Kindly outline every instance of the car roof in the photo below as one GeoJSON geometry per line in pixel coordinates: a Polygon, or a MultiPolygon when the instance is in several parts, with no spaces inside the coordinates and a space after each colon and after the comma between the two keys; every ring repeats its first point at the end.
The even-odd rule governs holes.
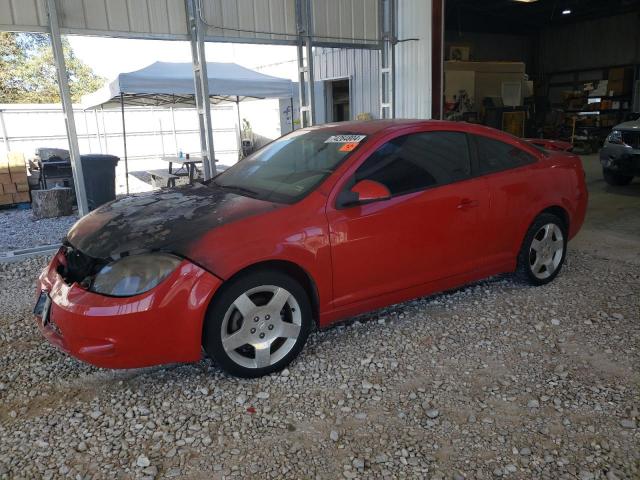
{"type": "Polygon", "coordinates": [[[436,129],[440,128],[447,129],[462,130],[470,132],[479,133],[483,131],[497,133],[505,133],[485,126],[463,122],[458,122],[438,120],[412,119],[378,119],[380,120],[351,121],[331,123],[308,127],[307,130],[320,130],[330,132],[343,132],[356,133],[370,135],[413,127],[418,127],[423,126],[436,129]]]}
{"type": "Polygon", "coordinates": [[[617,129],[630,130],[640,130],[640,120],[636,120],[634,121],[630,121],[619,124],[612,128],[615,130],[617,129]]]}

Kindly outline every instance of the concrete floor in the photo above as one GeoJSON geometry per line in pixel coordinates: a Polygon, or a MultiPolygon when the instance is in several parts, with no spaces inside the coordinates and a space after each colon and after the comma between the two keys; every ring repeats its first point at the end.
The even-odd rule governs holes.
{"type": "Polygon", "coordinates": [[[598,154],[581,156],[586,175],[587,186],[589,191],[589,204],[586,218],[583,228],[570,244],[570,249],[575,249],[604,256],[608,258],[619,259],[640,265],[640,178],[636,178],[630,185],[623,187],[615,187],[607,185],[603,178],[598,154]]]}

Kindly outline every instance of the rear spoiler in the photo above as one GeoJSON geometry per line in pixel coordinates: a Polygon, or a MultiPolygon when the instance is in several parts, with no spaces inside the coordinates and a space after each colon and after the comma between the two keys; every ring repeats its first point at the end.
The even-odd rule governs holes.
{"type": "Polygon", "coordinates": [[[561,151],[570,152],[573,148],[572,143],[559,140],[555,140],[538,138],[525,138],[523,140],[534,145],[538,146],[550,151],[561,151]]]}

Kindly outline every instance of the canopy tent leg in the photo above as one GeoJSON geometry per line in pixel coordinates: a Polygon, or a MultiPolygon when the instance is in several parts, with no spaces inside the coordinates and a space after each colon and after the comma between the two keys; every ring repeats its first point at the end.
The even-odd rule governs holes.
{"type": "Polygon", "coordinates": [[[125,171],[126,193],[129,194],[128,161],[127,145],[126,136],[125,112],[124,105],[124,95],[121,91],[120,96],[121,111],[122,121],[122,125],[123,145],[124,149],[125,171]]]}
{"type": "Polygon", "coordinates": [[[54,60],[56,65],[56,70],[68,141],[71,160],[72,172],[76,194],[79,215],[83,216],[89,213],[88,204],[80,155],[72,103],[68,82],[68,78],[59,27],[56,0],[47,0],[47,12],[54,60]]]}
{"type": "Polygon", "coordinates": [[[103,144],[102,139],[100,133],[100,129],[98,117],[97,109],[93,109],[94,114],[94,118],[96,127],[96,139],[98,143],[100,151],[100,153],[104,154],[105,152],[103,148],[103,144]]]}
{"type": "Polygon", "coordinates": [[[290,101],[291,125],[291,129],[292,133],[295,129],[294,120],[294,101],[293,97],[291,97],[290,101]]]}
{"type": "Polygon", "coordinates": [[[300,113],[300,121],[302,127],[311,126],[315,124],[315,97],[314,80],[313,57],[312,24],[310,17],[311,13],[311,4],[310,0],[296,0],[295,6],[296,10],[297,26],[297,52],[299,83],[300,113]]]}
{"type": "Polygon", "coordinates": [[[238,126],[238,160],[242,160],[244,157],[244,153],[242,147],[242,128],[240,110],[240,103],[239,96],[236,96],[236,106],[238,126]]]}
{"type": "Polygon", "coordinates": [[[212,130],[211,111],[206,58],[204,40],[204,29],[201,18],[201,3],[197,0],[185,0],[187,8],[194,75],[196,106],[199,119],[204,175],[206,181],[216,174],[215,157],[212,130]]]}
{"type": "Polygon", "coordinates": [[[104,145],[105,153],[109,152],[108,151],[108,138],[105,119],[104,108],[105,107],[101,106],[101,118],[103,134],[104,141],[104,145]]]}
{"type": "Polygon", "coordinates": [[[179,151],[178,141],[177,136],[176,125],[174,107],[170,107],[170,108],[172,124],[172,130],[174,142],[175,150],[175,155],[178,155],[179,151]]]}

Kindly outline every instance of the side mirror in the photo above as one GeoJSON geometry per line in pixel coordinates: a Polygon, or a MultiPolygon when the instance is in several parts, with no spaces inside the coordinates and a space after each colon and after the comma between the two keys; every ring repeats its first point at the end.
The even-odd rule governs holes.
{"type": "Polygon", "coordinates": [[[374,201],[385,200],[391,198],[391,193],[387,187],[380,183],[372,180],[361,180],[354,185],[350,190],[346,190],[341,193],[338,198],[338,207],[345,207],[357,204],[369,203],[374,201]]]}

